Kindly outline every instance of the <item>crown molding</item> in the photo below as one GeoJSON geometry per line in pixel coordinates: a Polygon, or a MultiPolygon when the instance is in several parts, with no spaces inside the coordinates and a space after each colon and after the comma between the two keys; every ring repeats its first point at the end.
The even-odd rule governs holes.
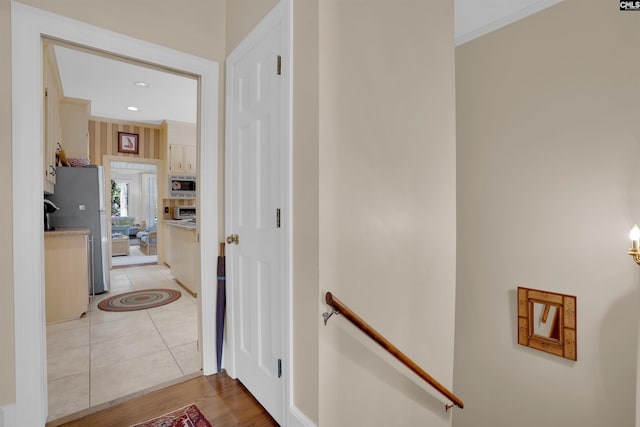
{"type": "Polygon", "coordinates": [[[459,46],[465,43],[497,30],[508,25],[535,13],[561,2],[563,0],[542,0],[507,16],[471,31],[455,38],[455,46],[459,46]]]}

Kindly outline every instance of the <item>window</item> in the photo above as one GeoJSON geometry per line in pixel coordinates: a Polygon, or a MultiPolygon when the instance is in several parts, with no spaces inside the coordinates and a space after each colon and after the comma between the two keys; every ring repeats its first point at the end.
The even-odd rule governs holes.
{"type": "Polygon", "coordinates": [[[111,181],[111,191],[112,213],[113,216],[128,216],[129,198],[129,183],[122,181],[111,181]]]}

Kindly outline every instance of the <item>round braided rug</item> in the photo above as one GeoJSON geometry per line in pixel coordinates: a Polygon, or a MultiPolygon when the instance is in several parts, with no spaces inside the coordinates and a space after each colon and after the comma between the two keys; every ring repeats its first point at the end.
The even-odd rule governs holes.
{"type": "Polygon", "coordinates": [[[102,301],[98,304],[98,308],[105,311],[117,311],[115,312],[142,310],[161,306],[172,302],[180,298],[181,294],[179,291],[171,289],[150,289],[146,290],[134,291],[121,294],[110,297],[102,301]]]}

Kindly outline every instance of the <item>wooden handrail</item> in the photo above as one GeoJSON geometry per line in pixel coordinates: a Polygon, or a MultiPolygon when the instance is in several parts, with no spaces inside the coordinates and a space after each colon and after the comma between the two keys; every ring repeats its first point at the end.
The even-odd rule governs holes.
{"type": "MultiPolygon", "coordinates": [[[[464,406],[463,402],[456,396],[432,377],[419,366],[372,327],[363,320],[330,292],[327,292],[325,296],[326,303],[335,309],[337,313],[342,315],[402,363],[433,387],[457,406],[462,409],[464,406]]],[[[325,325],[327,320],[330,315],[325,316],[325,325]]],[[[446,406],[447,409],[451,406],[446,406]]]]}

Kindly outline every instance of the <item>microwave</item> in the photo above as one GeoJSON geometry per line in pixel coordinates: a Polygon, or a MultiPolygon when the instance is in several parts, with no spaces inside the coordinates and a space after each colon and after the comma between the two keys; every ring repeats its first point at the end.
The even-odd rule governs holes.
{"type": "Polygon", "coordinates": [[[180,220],[196,219],[196,206],[175,206],[173,209],[173,219],[180,220]]]}
{"type": "Polygon", "coordinates": [[[169,198],[181,198],[196,199],[196,176],[180,176],[174,175],[169,177],[169,198]]]}

